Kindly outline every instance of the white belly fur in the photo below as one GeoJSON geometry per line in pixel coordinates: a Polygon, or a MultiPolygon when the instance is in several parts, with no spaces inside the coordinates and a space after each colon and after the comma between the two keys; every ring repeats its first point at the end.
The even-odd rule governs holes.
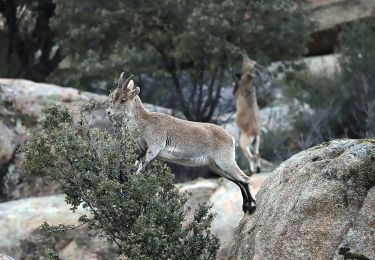
{"type": "Polygon", "coordinates": [[[158,159],[173,163],[179,164],[187,166],[203,166],[208,164],[208,155],[196,154],[190,154],[185,151],[172,147],[168,147],[159,152],[158,156],[157,157],[158,159]]]}

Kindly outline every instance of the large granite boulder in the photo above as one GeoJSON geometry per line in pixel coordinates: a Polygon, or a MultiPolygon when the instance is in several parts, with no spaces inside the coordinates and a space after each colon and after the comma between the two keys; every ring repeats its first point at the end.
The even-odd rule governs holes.
{"type": "Polygon", "coordinates": [[[46,259],[46,252],[47,248],[56,250],[62,259],[102,259],[115,258],[114,250],[102,239],[100,239],[96,233],[84,227],[74,230],[69,231],[65,234],[61,236],[44,238],[38,231],[38,227],[45,221],[52,225],[64,224],[67,225],[77,225],[79,216],[87,212],[81,207],[74,213],[70,211],[69,207],[65,202],[65,195],[52,195],[54,196],[23,199],[0,204],[0,251],[16,257],[18,259],[46,259]]]}
{"type": "MultiPolygon", "coordinates": [[[[39,196],[48,195],[56,193],[56,185],[47,185],[43,178],[39,178],[32,180],[20,176],[18,170],[22,156],[17,151],[17,147],[25,141],[28,132],[37,132],[40,128],[40,122],[42,119],[41,111],[45,106],[53,104],[64,104],[75,112],[73,113],[78,113],[79,106],[91,99],[104,103],[106,97],[85,92],[81,92],[72,88],[63,88],[49,84],[37,83],[25,80],[9,79],[0,79],[0,174],[0,201],[33,196],[39,196]]],[[[109,122],[105,119],[104,112],[99,109],[95,112],[95,125],[109,127],[109,122]]]]}
{"type": "MultiPolygon", "coordinates": [[[[192,209],[188,218],[192,216],[193,211],[199,203],[202,203],[207,201],[212,204],[212,210],[216,215],[211,227],[212,232],[217,235],[220,239],[222,246],[225,246],[232,238],[234,229],[237,227],[244,214],[242,210],[242,196],[238,186],[224,178],[217,179],[200,179],[190,182],[176,185],[183,192],[187,192],[191,193],[191,197],[186,204],[192,209]]],[[[256,194],[259,190],[265,180],[269,177],[270,173],[263,173],[250,176],[252,193],[256,194]]]]}
{"type": "MultiPolygon", "coordinates": [[[[0,252],[24,259],[34,259],[44,254],[45,247],[55,248],[62,259],[110,259],[114,255],[113,248],[108,245],[105,240],[99,238],[96,234],[84,227],[69,232],[61,238],[56,240],[43,240],[37,230],[40,225],[45,221],[53,225],[61,224],[70,225],[77,225],[79,216],[85,213],[85,209],[79,208],[74,214],[69,210],[69,206],[65,203],[64,195],[54,195],[52,196],[23,199],[2,203],[0,203],[0,252]]],[[[236,185],[225,179],[199,179],[192,182],[176,185],[181,192],[188,192],[192,195],[188,201],[187,206],[195,209],[199,203],[209,201],[213,206],[213,211],[217,214],[212,225],[212,231],[219,236],[223,245],[231,239],[235,228],[239,223],[243,215],[241,207],[242,203],[242,197],[240,191],[236,185]]],[[[253,192],[256,193],[264,181],[270,175],[266,174],[252,176],[253,192]]],[[[193,217],[190,214],[188,218],[193,217]]]]}
{"type": "Polygon", "coordinates": [[[371,259],[375,259],[375,138],[363,140],[337,140],[314,147],[295,155],[280,165],[265,182],[262,188],[257,195],[257,209],[255,214],[244,216],[229,246],[221,252],[221,259],[371,259]]]}

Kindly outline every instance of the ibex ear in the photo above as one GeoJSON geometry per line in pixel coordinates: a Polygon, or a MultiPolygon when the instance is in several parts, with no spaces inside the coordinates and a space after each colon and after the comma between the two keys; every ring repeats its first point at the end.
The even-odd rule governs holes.
{"type": "Polygon", "coordinates": [[[134,76],[135,75],[132,75],[127,79],[124,81],[123,77],[124,73],[125,72],[123,72],[120,77],[118,84],[118,89],[119,87],[122,91],[126,90],[124,89],[127,88],[130,82],[134,76]]]}
{"type": "Polygon", "coordinates": [[[132,90],[129,94],[131,98],[133,98],[139,94],[140,93],[140,89],[141,88],[137,87],[136,88],[132,90]]]}
{"type": "Polygon", "coordinates": [[[127,86],[128,91],[129,90],[133,90],[134,86],[134,81],[132,80],[130,80],[127,86]]]}

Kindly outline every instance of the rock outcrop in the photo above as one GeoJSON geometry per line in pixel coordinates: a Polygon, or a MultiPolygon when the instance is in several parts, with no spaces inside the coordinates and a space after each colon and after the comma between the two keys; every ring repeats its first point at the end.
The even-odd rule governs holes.
{"type": "MultiPolygon", "coordinates": [[[[51,196],[16,200],[0,204],[0,251],[18,258],[33,257],[43,254],[46,247],[55,248],[63,259],[105,259],[114,258],[113,247],[108,246],[105,240],[101,239],[94,233],[83,227],[79,229],[69,232],[58,240],[40,240],[41,236],[37,231],[38,227],[45,221],[53,225],[61,224],[70,225],[77,225],[79,216],[86,213],[84,209],[80,207],[74,214],[69,210],[69,206],[64,202],[64,195],[55,195],[51,196]]],[[[187,192],[192,193],[187,205],[193,209],[200,203],[208,201],[213,205],[213,210],[217,215],[214,220],[211,230],[219,236],[223,245],[232,238],[233,232],[243,216],[242,207],[242,196],[237,186],[229,181],[224,179],[199,179],[192,182],[176,185],[183,192],[187,192]]],[[[253,188],[255,194],[269,174],[261,174],[251,177],[253,188]]]]}
{"type": "Polygon", "coordinates": [[[246,216],[242,219],[233,239],[227,249],[221,252],[221,259],[375,259],[375,138],[363,140],[337,140],[314,147],[295,155],[280,165],[265,182],[262,188],[257,195],[257,209],[254,215],[246,216]]]}
{"type": "Polygon", "coordinates": [[[373,11],[375,7],[375,2],[372,0],[310,0],[307,8],[311,19],[318,23],[314,31],[311,35],[311,40],[308,45],[308,55],[311,56],[334,53],[334,49],[338,42],[338,35],[344,25],[355,22],[360,20],[367,19],[373,15],[373,11]]]}
{"type": "Polygon", "coordinates": [[[74,230],[69,231],[63,235],[57,238],[53,237],[45,238],[38,232],[38,227],[45,221],[52,225],[64,224],[67,225],[77,225],[79,216],[87,212],[81,207],[74,213],[70,211],[69,207],[65,202],[65,195],[54,195],[46,197],[32,198],[17,200],[0,204],[0,251],[16,257],[18,259],[39,259],[44,255],[47,248],[56,250],[62,259],[104,259],[115,258],[114,250],[102,239],[100,239],[96,233],[84,227],[74,230]]]}
{"type": "Polygon", "coordinates": [[[309,10],[311,18],[318,23],[318,28],[317,26],[316,31],[329,29],[346,23],[365,18],[371,16],[373,9],[375,5],[374,1],[370,0],[355,0],[357,1],[349,0],[310,0],[309,10]]]}

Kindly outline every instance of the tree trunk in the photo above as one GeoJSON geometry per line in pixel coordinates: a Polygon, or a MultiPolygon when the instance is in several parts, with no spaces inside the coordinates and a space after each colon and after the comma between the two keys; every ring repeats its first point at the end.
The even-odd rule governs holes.
{"type": "Polygon", "coordinates": [[[23,1],[5,0],[0,7],[0,13],[2,13],[5,21],[4,26],[4,34],[7,40],[7,62],[9,69],[7,75],[2,76],[15,77],[19,77],[39,81],[44,81],[51,72],[56,69],[63,57],[60,50],[54,41],[54,35],[49,26],[50,18],[54,15],[55,5],[52,0],[36,1],[23,1]],[[17,13],[20,9],[25,10],[22,14],[17,13]],[[30,24],[35,24],[33,28],[27,28],[30,24]],[[27,10],[32,15],[24,15],[27,10]],[[25,27],[28,30],[20,30],[25,27]],[[32,23],[31,20],[36,21],[32,23]]]}

